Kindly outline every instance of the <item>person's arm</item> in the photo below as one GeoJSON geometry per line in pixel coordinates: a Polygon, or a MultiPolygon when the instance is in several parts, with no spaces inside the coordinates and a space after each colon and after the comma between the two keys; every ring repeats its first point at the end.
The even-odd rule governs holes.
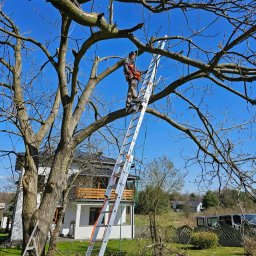
{"type": "Polygon", "coordinates": [[[131,72],[129,68],[129,61],[130,60],[126,59],[124,65],[124,69],[127,74],[130,74],[131,72]]]}
{"type": "Polygon", "coordinates": [[[130,64],[131,64],[129,59],[127,58],[124,65],[124,69],[130,80],[131,79],[134,77],[134,75],[131,69],[129,68],[130,64]]]}

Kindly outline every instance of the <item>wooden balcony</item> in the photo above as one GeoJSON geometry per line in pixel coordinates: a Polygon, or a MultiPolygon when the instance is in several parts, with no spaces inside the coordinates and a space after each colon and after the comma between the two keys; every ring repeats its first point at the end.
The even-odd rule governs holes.
{"type": "MultiPolygon", "coordinates": [[[[77,188],[76,187],[75,192],[76,199],[89,199],[100,200],[104,200],[105,196],[104,195],[106,191],[106,189],[88,188],[77,188]]],[[[133,201],[134,195],[134,190],[124,190],[122,198],[122,200],[133,201]]],[[[114,199],[115,197],[115,195],[113,191],[110,197],[114,199]]]]}

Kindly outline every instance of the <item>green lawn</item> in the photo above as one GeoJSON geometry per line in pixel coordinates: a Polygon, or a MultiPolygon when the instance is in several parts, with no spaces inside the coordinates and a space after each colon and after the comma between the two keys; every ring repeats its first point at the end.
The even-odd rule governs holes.
{"type": "MultiPolygon", "coordinates": [[[[151,255],[149,252],[149,241],[138,239],[133,240],[123,240],[120,242],[116,240],[113,240],[108,243],[108,247],[105,256],[114,255],[119,255],[119,251],[124,251],[128,252],[125,256],[144,256],[151,255]]],[[[180,250],[187,253],[188,256],[199,256],[203,255],[208,256],[235,256],[244,255],[244,249],[240,247],[218,247],[214,249],[200,250],[193,249],[191,246],[182,245],[178,244],[173,245],[169,244],[167,248],[175,248],[175,250],[180,250]]],[[[85,255],[86,250],[88,243],[83,241],[75,241],[71,242],[58,242],[58,255],[79,256],[85,255]]],[[[6,249],[0,248],[0,256],[17,256],[22,252],[18,249],[6,249]]]]}
{"type": "Polygon", "coordinates": [[[8,239],[8,234],[0,233],[0,244],[4,242],[4,241],[8,239]]]}
{"type": "Polygon", "coordinates": [[[176,248],[179,248],[183,250],[181,251],[186,251],[189,256],[230,256],[243,256],[245,255],[244,250],[242,247],[219,247],[211,249],[203,250],[194,249],[192,246],[188,245],[186,246],[178,244],[179,245],[175,244],[176,248]]]}
{"type": "MultiPolygon", "coordinates": [[[[171,225],[175,227],[178,227],[189,224],[186,217],[181,213],[171,212],[167,212],[169,213],[166,213],[159,215],[156,216],[156,220],[159,226],[169,226],[171,225]]],[[[135,226],[148,226],[149,224],[148,216],[146,215],[142,215],[136,214],[135,217],[135,226]]],[[[195,219],[194,216],[195,215],[192,215],[191,219],[195,219]]]]}

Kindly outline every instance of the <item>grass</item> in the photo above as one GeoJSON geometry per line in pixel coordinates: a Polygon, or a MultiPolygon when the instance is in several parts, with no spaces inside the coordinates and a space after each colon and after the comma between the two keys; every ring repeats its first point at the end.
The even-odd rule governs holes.
{"type": "MultiPolygon", "coordinates": [[[[145,239],[135,239],[133,240],[123,240],[119,242],[119,240],[110,240],[108,244],[105,256],[113,255],[120,256],[119,251],[124,251],[128,253],[124,256],[145,256],[152,255],[152,252],[150,255],[150,241],[145,239]]],[[[176,250],[180,250],[186,253],[186,255],[191,256],[245,256],[243,247],[219,247],[211,249],[204,250],[200,250],[196,249],[189,245],[173,244],[167,244],[167,248],[173,248],[176,250]]],[[[58,241],[58,255],[77,256],[84,256],[89,242],[73,240],[75,241],[58,241]]],[[[176,227],[181,226],[187,224],[193,225],[192,220],[195,218],[192,215],[189,221],[188,219],[181,213],[175,213],[171,212],[157,217],[157,223],[163,227],[172,225],[176,227]]],[[[21,254],[21,250],[14,248],[0,248],[0,256],[17,256],[21,254]]],[[[136,215],[135,222],[136,227],[143,227],[148,226],[148,220],[147,216],[136,215]]],[[[7,234],[0,234],[0,244],[7,239],[7,234]]]]}
{"type": "Polygon", "coordinates": [[[7,240],[8,238],[8,234],[4,233],[0,233],[0,244],[7,240]]]}
{"type": "MultiPolygon", "coordinates": [[[[167,213],[162,213],[161,215],[157,215],[156,218],[157,223],[161,226],[170,226],[179,227],[185,225],[195,226],[196,224],[195,220],[196,218],[194,217],[198,215],[196,214],[191,214],[191,216],[189,218],[185,217],[183,213],[173,212],[169,212],[167,213]]],[[[135,226],[139,227],[144,226],[148,226],[149,224],[148,217],[145,215],[140,215],[136,214],[135,217],[135,226]]]]}
{"type": "Polygon", "coordinates": [[[199,250],[190,245],[187,245],[175,244],[175,247],[180,249],[183,251],[188,252],[186,253],[190,256],[232,256],[243,256],[245,255],[244,250],[244,248],[240,247],[219,247],[208,249],[203,250],[199,250]]]}
{"type": "MultiPolygon", "coordinates": [[[[153,255],[149,253],[150,249],[148,246],[150,242],[144,239],[137,239],[133,240],[123,240],[119,242],[119,240],[113,240],[109,241],[105,256],[115,255],[119,255],[119,251],[127,252],[126,256],[140,256],[153,255]]],[[[235,256],[244,255],[244,249],[240,247],[219,247],[211,249],[203,250],[198,250],[189,245],[173,244],[167,244],[167,248],[175,248],[175,250],[180,250],[184,252],[189,256],[200,256],[204,255],[211,256],[235,256]]],[[[58,255],[76,256],[80,256],[85,255],[88,243],[83,241],[74,241],[70,242],[58,242],[58,255]]],[[[0,256],[17,256],[21,254],[21,250],[13,248],[4,249],[0,247],[0,256]]]]}

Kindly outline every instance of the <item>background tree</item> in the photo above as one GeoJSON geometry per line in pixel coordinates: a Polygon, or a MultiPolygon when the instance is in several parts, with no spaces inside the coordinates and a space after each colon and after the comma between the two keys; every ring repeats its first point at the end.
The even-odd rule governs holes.
{"type": "MultiPolygon", "coordinates": [[[[200,184],[217,181],[222,188],[229,182],[254,194],[255,172],[255,153],[250,146],[255,139],[249,130],[255,126],[255,117],[253,109],[255,102],[255,88],[250,84],[256,80],[255,55],[254,49],[255,35],[255,2],[209,0],[195,1],[132,1],[118,0],[113,3],[119,8],[109,8],[107,2],[83,0],[74,1],[66,0],[50,0],[44,4],[53,15],[58,27],[52,34],[48,31],[55,26],[45,21],[40,30],[44,37],[34,38],[23,31],[1,8],[0,31],[0,65],[1,78],[0,85],[2,98],[0,112],[1,133],[7,133],[12,137],[17,136],[19,142],[23,142],[25,151],[23,185],[24,189],[23,216],[24,246],[28,240],[29,232],[35,220],[39,220],[39,231],[36,238],[40,255],[43,251],[56,206],[65,187],[69,165],[75,151],[84,141],[89,143],[89,138],[97,132],[111,144],[118,142],[108,140],[108,135],[116,131],[117,120],[128,115],[117,100],[109,101],[107,92],[111,89],[116,92],[113,81],[124,60],[124,52],[115,45],[127,45],[137,47],[139,56],[147,56],[153,53],[161,54],[164,58],[163,70],[166,74],[162,82],[155,86],[147,112],[163,120],[184,139],[188,139],[186,148],[190,148],[189,155],[184,155],[188,168],[198,163],[202,172],[200,184]],[[39,151],[51,140],[53,140],[53,159],[50,176],[47,181],[41,203],[37,210],[36,203],[38,179],[37,175],[39,151]],[[123,15],[118,15],[123,8],[133,21],[123,25],[123,15]],[[234,121],[222,106],[227,103],[233,108],[235,115],[234,121]],[[161,51],[154,45],[162,40],[168,40],[167,47],[161,51]],[[251,140],[245,148],[245,140],[235,135],[241,130],[246,138],[251,140]],[[237,113],[237,105],[244,116],[239,119],[237,113]],[[216,109],[218,100],[222,100],[221,109],[216,109]],[[240,99],[236,105],[232,105],[233,99],[240,99]],[[104,13],[109,13],[109,18],[104,18],[104,13]],[[162,21],[163,26],[159,25],[155,20],[162,21]],[[108,86],[101,87],[104,80],[108,86]],[[77,33],[72,33],[75,25],[77,33]],[[214,104],[209,100],[214,98],[214,104]],[[99,91],[102,96],[98,99],[99,91]]],[[[32,15],[32,6],[36,1],[23,1],[32,15]]],[[[39,20],[31,19],[28,22],[31,26],[39,20]]],[[[11,10],[18,9],[16,4],[11,10]]]]}
{"type": "Polygon", "coordinates": [[[162,212],[165,212],[170,211],[170,204],[169,193],[164,191],[161,187],[156,187],[153,185],[149,185],[143,190],[138,192],[138,200],[136,204],[135,209],[136,213],[143,214],[148,214],[151,212],[156,212],[156,214],[158,214],[162,212]]]}
{"type": "Polygon", "coordinates": [[[215,207],[219,205],[219,201],[218,197],[215,192],[209,191],[207,191],[205,195],[203,197],[202,202],[202,206],[204,210],[206,210],[211,207],[215,207]]]}
{"type": "Polygon", "coordinates": [[[166,212],[170,211],[170,193],[173,191],[179,191],[182,189],[183,181],[182,175],[179,171],[175,169],[172,162],[166,156],[162,156],[157,159],[155,159],[146,166],[144,171],[141,177],[143,182],[142,183],[143,190],[139,192],[137,208],[139,212],[143,214],[147,214],[149,218],[149,223],[151,238],[153,245],[153,255],[163,255],[164,249],[161,232],[158,224],[156,220],[156,216],[161,212],[166,212]]]}
{"type": "Polygon", "coordinates": [[[239,211],[243,210],[242,211],[246,210],[253,209],[254,203],[252,196],[245,192],[234,189],[228,188],[227,188],[222,191],[221,192],[219,195],[220,206],[227,209],[229,208],[232,209],[238,209],[239,211]]]}

